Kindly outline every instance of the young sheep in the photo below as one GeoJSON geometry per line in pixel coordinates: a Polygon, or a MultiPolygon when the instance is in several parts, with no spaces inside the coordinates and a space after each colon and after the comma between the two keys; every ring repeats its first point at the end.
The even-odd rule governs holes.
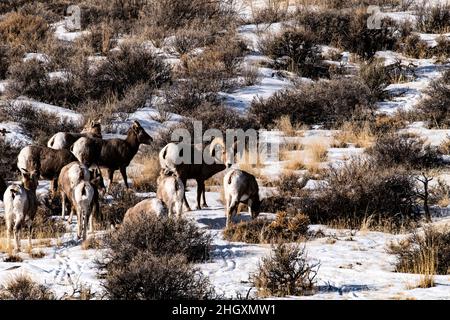
{"type": "Polygon", "coordinates": [[[38,172],[43,179],[51,180],[51,189],[54,195],[57,188],[57,180],[60,172],[63,167],[73,161],[77,160],[71,152],[67,150],[56,150],[43,146],[32,145],[24,148],[19,152],[17,165],[22,174],[26,170],[29,172],[38,172]]]}
{"type": "Polygon", "coordinates": [[[52,136],[47,143],[47,147],[58,150],[61,149],[65,149],[69,150],[73,143],[79,139],[83,137],[96,138],[102,138],[101,129],[101,125],[99,121],[90,121],[84,128],[81,133],[65,132],[59,132],[52,136]]]}
{"type": "Polygon", "coordinates": [[[160,199],[156,198],[152,198],[150,199],[146,199],[140,202],[134,206],[128,209],[124,216],[123,222],[128,222],[132,221],[142,213],[150,215],[155,215],[159,217],[163,217],[167,216],[168,210],[164,203],[160,199]]]}
{"type": "Polygon", "coordinates": [[[232,219],[236,214],[238,209],[239,203],[247,204],[249,208],[249,213],[254,220],[259,215],[260,205],[259,190],[256,178],[252,175],[244,171],[236,169],[232,169],[224,177],[223,183],[224,189],[224,193],[226,204],[226,218],[227,216],[226,224],[227,228],[230,224],[232,219]]]}
{"type": "Polygon", "coordinates": [[[96,184],[100,184],[100,177],[96,176],[92,178],[92,174],[87,167],[77,162],[72,162],[64,167],[61,171],[59,179],[59,187],[61,196],[62,212],[62,216],[64,219],[66,208],[66,201],[67,199],[71,207],[69,222],[72,221],[73,213],[77,212],[77,234],[79,238],[86,239],[87,229],[89,222],[91,231],[93,230],[92,211],[99,211],[98,192],[96,184]]]}
{"type": "Polygon", "coordinates": [[[12,185],[7,188],[4,195],[5,216],[7,235],[8,250],[10,250],[10,244],[11,232],[14,232],[15,244],[15,250],[20,252],[20,231],[24,224],[27,225],[29,233],[29,245],[31,249],[32,223],[36,213],[38,205],[38,201],[36,195],[36,191],[38,184],[38,174],[35,172],[30,173],[23,168],[22,181],[22,185],[12,185]]]}
{"type": "Polygon", "coordinates": [[[157,180],[157,198],[161,200],[168,207],[169,218],[175,213],[179,217],[181,217],[183,205],[184,191],[184,185],[180,178],[175,174],[171,173],[165,174],[162,169],[157,180]]]}
{"type": "Polygon", "coordinates": [[[125,140],[119,139],[111,139],[107,140],[90,138],[81,138],[74,143],[71,149],[73,153],[80,162],[89,166],[96,164],[101,167],[107,168],[109,180],[108,190],[111,188],[114,172],[119,169],[127,189],[129,188],[126,171],[126,169],[129,164],[138,151],[140,144],[150,144],[152,139],[141,126],[138,121],[134,121],[127,133],[127,137],[125,140]]]}
{"type": "MultiPolygon", "coordinates": [[[[167,172],[176,172],[181,181],[185,187],[188,179],[195,179],[197,183],[197,210],[207,206],[205,196],[205,181],[214,175],[232,166],[233,159],[237,149],[237,143],[233,143],[233,150],[225,150],[225,144],[222,138],[215,138],[210,144],[205,147],[206,153],[214,160],[213,163],[206,163],[204,157],[202,146],[194,145],[188,145],[180,143],[169,143],[159,152],[159,159],[161,168],[167,172]],[[189,163],[183,162],[180,156],[185,148],[190,148],[191,154],[191,160],[189,163]],[[200,158],[204,160],[199,164],[194,163],[194,158],[197,153],[201,153],[200,158]]],[[[191,210],[184,194],[184,204],[188,211],[191,210]]]]}

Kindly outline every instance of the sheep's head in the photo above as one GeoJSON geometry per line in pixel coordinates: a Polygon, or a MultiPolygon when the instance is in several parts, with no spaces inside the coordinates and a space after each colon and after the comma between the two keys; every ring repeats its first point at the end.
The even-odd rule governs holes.
{"type": "Polygon", "coordinates": [[[22,172],[22,182],[24,187],[29,190],[36,190],[38,185],[39,173],[36,171],[29,172],[28,170],[22,168],[21,170],[22,172]]]}
{"type": "Polygon", "coordinates": [[[210,156],[216,160],[216,163],[220,163],[225,164],[226,168],[230,168],[234,162],[237,148],[237,143],[236,141],[230,146],[224,142],[223,138],[214,138],[209,147],[210,147],[210,156]]]}
{"type": "Polygon", "coordinates": [[[90,133],[95,136],[97,137],[101,137],[102,136],[101,129],[101,122],[99,118],[98,120],[94,120],[88,121],[88,122],[84,128],[83,127],[82,133],[90,133]]]}
{"type": "Polygon", "coordinates": [[[131,129],[136,136],[139,143],[144,144],[150,144],[153,140],[146,132],[142,127],[138,121],[133,121],[133,123],[131,129]]]}
{"type": "Polygon", "coordinates": [[[261,201],[259,200],[257,201],[252,202],[251,207],[251,211],[252,219],[256,219],[259,215],[261,210],[261,201]]]}

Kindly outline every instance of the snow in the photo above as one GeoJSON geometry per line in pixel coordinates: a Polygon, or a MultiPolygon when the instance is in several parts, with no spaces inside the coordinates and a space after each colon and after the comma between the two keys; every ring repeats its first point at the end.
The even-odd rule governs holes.
{"type": "Polygon", "coordinates": [[[0,130],[5,129],[8,133],[3,137],[1,138],[8,144],[12,146],[20,148],[32,144],[32,140],[24,131],[24,130],[20,124],[12,122],[0,122],[0,130]]]}
{"type": "Polygon", "coordinates": [[[74,31],[72,32],[67,30],[65,26],[65,21],[61,21],[52,25],[55,29],[54,33],[56,38],[60,40],[69,41],[75,41],[77,38],[90,34],[90,31],[85,30],[83,31],[74,31]]]}

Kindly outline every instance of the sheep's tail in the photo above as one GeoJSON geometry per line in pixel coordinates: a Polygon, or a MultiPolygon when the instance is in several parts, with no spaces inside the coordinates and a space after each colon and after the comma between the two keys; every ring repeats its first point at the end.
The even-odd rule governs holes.
{"type": "Polygon", "coordinates": [[[16,189],[18,188],[11,188],[10,191],[12,199],[14,200],[16,196],[19,192],[20,191],[16,189]]]}
{"type": "Polygon", "coordinates": [[[231,181],[234,176],[236,173],[236,171],[232,171],[228,178],[228,184],[231,184],[231,181]]]}
{"type": "Polygon", "coordinates": [[[47,147],[52,148],[54,144],[55,140],[55,135],[53,135],[50,139],[47,144],[47,147]]]}

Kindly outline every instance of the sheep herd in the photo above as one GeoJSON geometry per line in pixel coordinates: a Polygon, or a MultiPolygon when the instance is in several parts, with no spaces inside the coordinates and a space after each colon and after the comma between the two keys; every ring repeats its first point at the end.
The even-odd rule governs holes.
{"type": "MultiPolygon", "coordinates": [[[[70,209],[69,224],[75,212],[77,219],[77,237],[86,240],[88,230],[93,233],[94,220],[100,217],[100,196],[109,191],[112,185],[114,172],[119,169],[127,189],[129,188],[126,169],[138,151],[140,144],[150,144],[153,140],[142,127],[138,121],[134,121],[128,131],[125,139],[102,139],[100,121],[89,121],[81,133],[58,132],[49,139],[47,146],[33,145],[23,148],[18,155],[17,166],[21,173],[21,183],[7,186],[0,176],[0,193],[4,203],[8,250],[11,245],[11,233],[15,240],[15,250],[20,252],[20,233],[24,226],[28,227],[29,237],[29,244],[31,248],[32,222],[38,209],[38,200],[36,194],[39,179],[50,180],[50,190],[52,197],[59,195],[61,199],[63,220],[68,206],[70,209]],[[100,168],[106,169],[108,173],[109,183],[106,189],[100,168]]],[[[156,197],[141,201],[125,213],[124,221],[132,219],[142,213],[163,216],[181,216],[183,210],[191,210],[185,196],[185,187],[188,179],[195,179],[197,183],[197,209],[207,206],[205,196],[205,181],[217,173],[227,169],[223,182],[226,209],[227,227],[237,211],[239,203],[247,203],[252,219],[259,215],[260,204],[258,184],[254,176],[246,172],[231,168],[236,150],[236,141],[233,150],[226,151],[223,139],[215,138],[205,147],[195,144],[169,143],[159,152],[159,160],[161,168],[157,183],[156,197]],[[214,159],[213,163],[203,160],[199,163],[180,160],[180,153],[183,148],[190,150],[193,158],[197,153],[206,154],[214,159]]]]}

